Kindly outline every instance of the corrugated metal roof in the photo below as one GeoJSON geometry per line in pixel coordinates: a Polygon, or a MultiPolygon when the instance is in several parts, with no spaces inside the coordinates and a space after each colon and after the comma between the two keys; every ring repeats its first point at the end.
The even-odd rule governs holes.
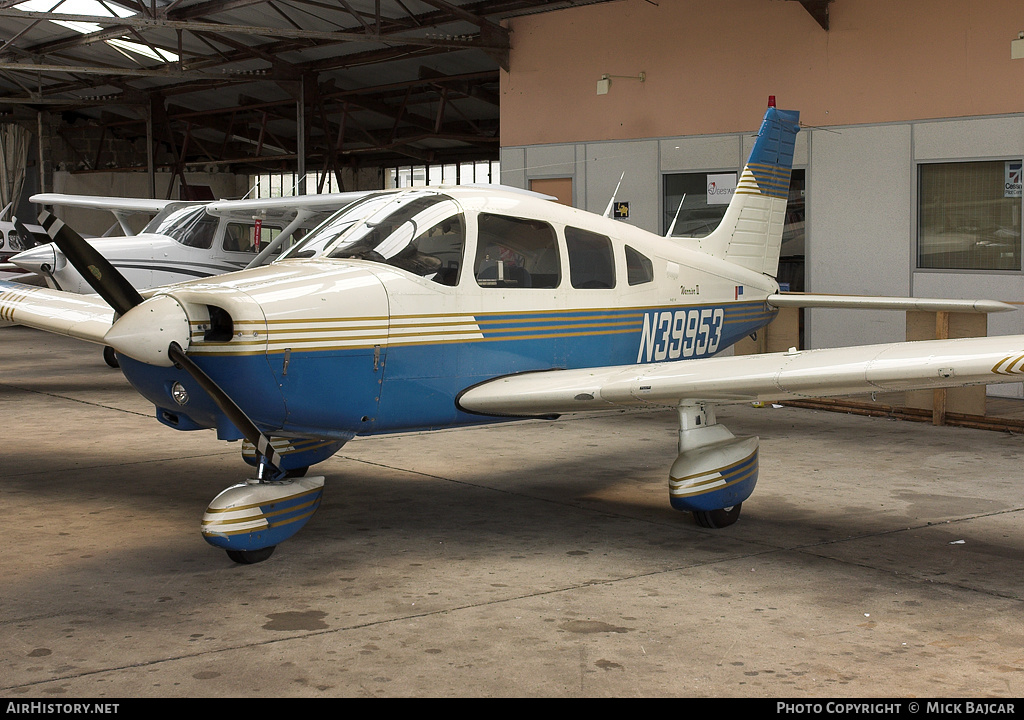
{"type": "Polygon", "coordinates": [[[298,147],[296,124],[298,100],[303,99],[307,126],[306,161],[321,166],[349,162],[372,164],[414,163],[496,158],[498,150],[498,72],[508,59],[509,38],[499,22],[509,16],[606,1],[460,0],[141,0],[0,0],[0,110],[12,117],[35,117],[35,111],[61,112],[66,121],[99,123],[107,131],[129,140],[146,137],[146,117],[152,116],[155,139],[180,162],[248,165],[293,163],[298,147]]]}

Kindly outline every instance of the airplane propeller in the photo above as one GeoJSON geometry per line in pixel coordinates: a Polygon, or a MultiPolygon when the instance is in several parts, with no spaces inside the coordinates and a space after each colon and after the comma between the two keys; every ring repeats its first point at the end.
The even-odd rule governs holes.
{"type": "Polygon", "coordinates": [[[108,336],[132,337],[133,345],[146,349],[145,358],[159,364],[173,365],[187,372],[203,390],[207,392],[221,410],[255,448],[262,461],[259,466],[270,465],[271,477],[277,477],[282,471],[269,437],[263,434],[226,392],[189,358],[178,342],[172,339],[166,347],[153,345],[161,341],[137,330],[138,326],[153,321],[160,321],[168,316],[167,305],[176,303],[168,298],[160,296],[146,300],[109,261],[76,232],[50,213],[44,211],[39,217],[40,224],[72,265],[98,294],[113,308],[118,315],[108,336]],[[152,306],[153,314],[149,316],[129,312],[143,304],[152,306]],[[161,362],[165,356],[170,362],[161,362]]]}
{"type": "Polygon", "coordinates": [[[124,315],[132,308],[142,303],[143,299],[136,289],[110,264],[108,260],[62,221],[44,210],[39,216],[40,224],[69,261],[99,295],[120,315],[124,315]]]}

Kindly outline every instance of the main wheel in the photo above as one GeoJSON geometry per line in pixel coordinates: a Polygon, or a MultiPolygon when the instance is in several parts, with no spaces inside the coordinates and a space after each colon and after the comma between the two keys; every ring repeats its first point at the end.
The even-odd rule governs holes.
{"type": "Polygon", "coordinates": [[[248,551],[244,550],[226,550],[227,554],[232,561],[241,564],[254,564],[268,559],[274,552],[276,546],[270,546],[262,549],[248,551]]]}
{"type": "Polygon", "coordinates": [[[728,508],[709,511],[693,511],[694,520],[702,527],[717,529],[726,527],[736,522],[740,515],[742,502],[728,508]]]}
{"type": "Polygon", "coordinates": [[[106,345],[103,349],[103,359],[108,366],[112,368],[118,368],[119,364],[114,349],[106,345]]]}

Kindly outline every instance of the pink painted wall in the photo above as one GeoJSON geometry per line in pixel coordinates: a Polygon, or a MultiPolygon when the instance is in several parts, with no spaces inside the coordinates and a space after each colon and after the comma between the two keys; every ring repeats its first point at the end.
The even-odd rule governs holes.
{"type": "Polygon", "coordinates": [[[642,0],[623,0],[512,19],[511,72],[502,74],[501,122],[503,146],[734,132],[755,129],[769,94],[777,95],[779,107],[800,109],[803,123],[813,127],[1024,112],[1024,60],[1010,60],[1010,43],[1024,28],[1023,0],[835,0],[831,6],[831,29],[827,34],[797,2],[782,0],[659,0],[658,6],[642,0]],[[595,86],[603,74],[634,76],[646,72],[646,82],[613,78],[610,93],[598,97],[595,86]]]}

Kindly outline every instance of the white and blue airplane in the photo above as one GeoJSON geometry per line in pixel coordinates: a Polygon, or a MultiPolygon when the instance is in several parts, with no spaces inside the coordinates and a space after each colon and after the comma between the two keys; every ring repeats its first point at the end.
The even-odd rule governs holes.
{"type": "Polygon", "coordinates": [[[769,324],[782,306],[878,307],[983,312],[1013,309],[1002,302],[783,295],[775,281],[799,114],[770,107],[720,228],[704,239],[666,238],[600,216],[508,190],[458,187],[410,189],[369,194],[338,212],[271,264],[140,293],[96,251],[56,218],[44,214],[40,222],[100,297],[0,282],[0,319],[114,347],[127,380],[155,406],[158,421],[178,430],[214,429],[221,440],[243,440],[243,458],[256,468],[255,477],[225,490],[212,501],[202,521],[202,535],[238,563],[258,562],[302,527],[321,503],[324,477],[304,477],[309,467],[332,456],[351,438],[626,407],[673,407],[679,416],[679,451],[669,473],[670,502],[708,528],[735,523],[758,478],[758,438],[736,437],[716,421],[714,405],[1017,381],[1024,379],[1024,336],[902,343],[746,356],[717,356],[736,341],[769,324]]]}

